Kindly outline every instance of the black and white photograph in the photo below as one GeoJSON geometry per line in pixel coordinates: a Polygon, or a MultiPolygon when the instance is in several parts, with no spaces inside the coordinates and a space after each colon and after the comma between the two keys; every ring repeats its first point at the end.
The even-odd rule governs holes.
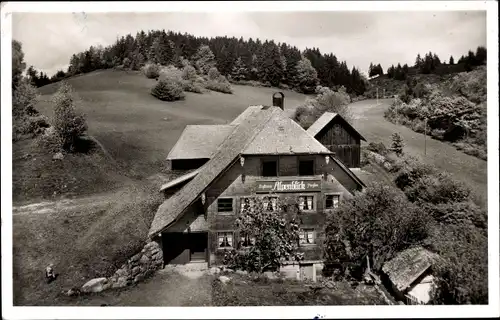
{"type": "Polygon", "coordinates": [[[6,319],[101,318],[291,318],[436,317],[499,316],[498,52],[498,4],[494,1],[374,1],[164,2],[2,2],[2,135],[2,317],[6,319]]]}

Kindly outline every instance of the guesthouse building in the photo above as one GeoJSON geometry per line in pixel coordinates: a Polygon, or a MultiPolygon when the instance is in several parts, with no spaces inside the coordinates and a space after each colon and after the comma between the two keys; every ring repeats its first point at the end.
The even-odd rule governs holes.
{"type": "Polygon", "coordinates": [[[312,261],[322,260],[323,227],[328,213],[336,208],[340,202],[353,196],[353,192],[362,190],[365,185],[336,155],[308,132],[287,116],[282,107],[272,106],[250,106],[229,125],[217,126],[188,126],[168,156],[173,168],[186,168],[186,174],[162,186],[162,190],[165,194],[165,200],[158,209],[150,228],[149,237],[161,244],[165,264],[182,264],[201,260],[211,265],[220,264],[225,251],[251,245],[251,240],[239,234],[235,225],[235,220],[248,203],[257,197],[261,197],[270,211],[276,210],[276,198],[295,197],[300,209],[300,231],[299,250],[304,252],[305,260],[312,261]],[[188,164],[182,164],[182,160],[189,160],[188,164]]]}

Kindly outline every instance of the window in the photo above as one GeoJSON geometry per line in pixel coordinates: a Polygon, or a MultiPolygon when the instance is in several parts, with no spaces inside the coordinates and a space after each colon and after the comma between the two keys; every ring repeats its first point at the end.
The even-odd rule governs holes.
{"type": "Polygon", "coordinates": [[[325,209],[333,209],[338,207],[340,196],[338,195],[326,195],[325,204],[325,209]]]}
{"type": "Polygon", "coordinates": [[[249,197],[240,198],[240,206],[241,204],[240,212],[242,212],[245,210],[253,210],[254,208],[254,199],[249,197]]]}
{"type": "Polygon", "coordinates": [[[254,236],[246,235],[241,235],[240,239],[240,243],[241,247],[250,247],[255,245],[255,238],[254,236]]]}
{"type": "Polygon", "coordinates": [[[277,173],[278,163],[276,160],[273,160],[269,161],[263,161],[262,164],[262,176],[269,177],[277,177],[278,175],[277,173]]]}
{"type": "Polygon", "coordinates": [[[277,211],[278,207],[277,205],[278,203],[278,197],[264,197],[263,200],[263,206],[264,210],[269,211],[273,211],[271,212],[277,211]]]}
{"type": "Polygon", "coordinates": [[[233,199],[231,198],[219,198],[217,201],[217,211],[220,212],[232,212],[233,210],[233,199]]]}
{"type": "Polygon", "coordinates": [[[233,246],[233,232],[218,232],[218,248],[232,248],[233,246]]]}
{"type": "Polygon", "coordinates": [[[303,176],[314,175],[314,160],[300,160],[299,163],[299,176],[303,176]]]}
{"type": "Polygon", "coordinates": [[[301,229],[299,233],[299,245],[315,244],[315,238],[314,229],[301,229]]]}
{"type": "Polygon", "coordinates": [[[304,211],[311,211],[315,209],[314,206],[314,196],[300,196],[299,199],[299,210],[304,211]]]}

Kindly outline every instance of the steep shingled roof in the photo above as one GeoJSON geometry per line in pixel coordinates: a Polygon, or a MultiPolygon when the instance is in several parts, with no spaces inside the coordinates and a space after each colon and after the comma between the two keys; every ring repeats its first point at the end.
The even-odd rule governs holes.
{"type": "Polygon", "coordinates": [[[210,160],[204,165],[200,169],[199,173],[185,186],[162,204],[160,205],[151,225],[149,232],[149,238],[160,232],[181,217],[185,210],[204,192],[208,185],[223,173],[233,162],[237,161],[239,155],[246,147],[248,143],[256,134],[262,130],[275,113],[283,112],[278,108],[274,107],[253,113],[249,113],[244,117],[240,119],[240,123],[234,130],[221,144],[210,160]]]}
{"type": "Polygon", "coordinates": [[[352,130],[352,132],[359,136],[361,140],[366,141],[366,139],[351,125],[341,116],[337,113],[325,112],[307,129],[307,132],[314,137],[326,126],[335,118],[340,118],[344,123],[347,126],[352,130]]]}
{"type": "Polygon", "coordinates": [[[210,158],[217,149],[217,148],[228,135],[234,130],[235,126],[233,125],[187,125],[181,135],[179,139],[169,153],[166,160],[185,159],[193,159],[210,158]]]}
{"type": "Polygon", "coordinates": [[[252,140],[242,153],[248,155],[278,154],[282,155],[305,154],[334,154],[325,147],[318,141],[314,137],[310,135],[298,124],[287,116],[284,112],[280,112],[274,114],[267,124],[252,140]]]}
{"type": "Polygon", "coordinates": [[[263,108],[263,106],[250,106],[246,109],[231,122],[230,125],[238,125],[243,121],[251,116],[263,108]]]}
{"type": "Polygon", "coordinates": [[[199,173],[199,169],[193,171],[178,177],[162,185],[160,189],[160,192],[162,192],[173,187],[193,178],[199,173]]]}
{"type": "Polygon", "coordinates": [[[409,288],[432,264],[438,256],[438,255],[429,251],[422,247],[413,247],[399,253],[392,259],[383,265],[382,270],[389,278],[399,291],[403,292],[409,288]]]}

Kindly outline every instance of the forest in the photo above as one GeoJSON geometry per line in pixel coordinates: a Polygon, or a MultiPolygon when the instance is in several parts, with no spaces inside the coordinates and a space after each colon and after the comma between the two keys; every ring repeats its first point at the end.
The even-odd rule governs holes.
{"type": "Polygon", "coordinates": [[[356,67],[349,69],[346,62],[339,60],[333,53],[323,53],[317,48],[307,48],[301,52],[297,47],[284,43],[277,43],[272,40],[249,39],[224,37],[208,38],[162,30],[147,31],[140,31],[134,36],[130,34],[120,37],[111,45],[105,47],[101,46],[92,46],[85,51],[73,54],[69,62],[68,70],[60,70],[50,78],[45,74],[37,72],[32,66],[27,72],[33,83],[39,87],[52,82],[56,82],[68,77],[101,69],[106,69],[121,66],[135,70],[139,70],[148,62],[164,65],[173,65],[179,68],[184,66],[182,62],[186,59],[193,62],[198,49],[203,46],[208,46],[213,54],[216,66],[219,72],[230,79],[241,81],[257,81],[271,86],[289,88],[305,93],[313,93],[317,85],[336,89],[344,86],[350,95],[363,95],[368,85],[367,80],[356,67]]]}

